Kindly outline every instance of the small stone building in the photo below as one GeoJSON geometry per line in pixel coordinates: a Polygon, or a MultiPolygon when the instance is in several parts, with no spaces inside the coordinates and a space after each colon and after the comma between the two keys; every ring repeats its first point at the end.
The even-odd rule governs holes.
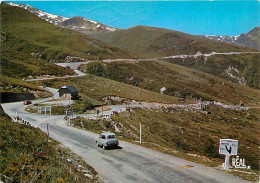
{"type": "Polygon", "coordinates": [[[58,91],[59,92],[59,96],[61,97],[65,96],[70,95],[72,100],[75,100],[79,98],[78,91],[74,86],[72,86],[68,85],[70,86],[65,86],[61,87],[58,91]]]}

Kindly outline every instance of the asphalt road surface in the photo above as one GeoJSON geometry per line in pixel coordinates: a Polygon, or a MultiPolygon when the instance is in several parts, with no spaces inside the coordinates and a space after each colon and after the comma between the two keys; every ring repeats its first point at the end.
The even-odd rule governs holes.
{"type": "MultiPolygon", "coordinates": [[[[61,115],[44,115],[28,113],[24,111],[25,107],[22,102],[12,103],[2,104],[3,107],[6,113],[15,117],[17,111],[19,116],[28,121],[34,126],[39,127],[42,131],[46,132],[46,124],[49,123],[49,129],[50,137],[62,143],[64,147],[68,148],[75,153],[80,156],[97,171],[101,179],[109,183],[129,183],[133,182],[138,183],[155,183],[190,182],[194,183],[199,182],[213,183],[217,182],[230,183],[247,182],[237,177],[215,169],[191,162],[165,154],[147,148],[121,141],[120,142],[120,148],[116,149],[105,150],[95,145],[95,141],[98,136],[98,134],[93,133],[72,127],[68,126],[61,115]]],[[[117,106],[111,110],[121,110],[123,107],[117,106]]]]}

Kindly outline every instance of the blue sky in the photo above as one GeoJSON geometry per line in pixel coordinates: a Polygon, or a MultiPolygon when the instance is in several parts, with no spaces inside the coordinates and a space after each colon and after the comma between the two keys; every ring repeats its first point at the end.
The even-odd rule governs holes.
{"type": "Polygon", "coordinates": [[[22,1],[13,1],[16,3],[24,3],[53,14],[61,15],[69,18],[75,16],[80,16],[117,28],[129,28],[138,25],[143,25],[167,28],[192,34],[213,35],[229,35],[233,36],[248,32],[255,27],[260,25],[260,1],[22,1]]]}

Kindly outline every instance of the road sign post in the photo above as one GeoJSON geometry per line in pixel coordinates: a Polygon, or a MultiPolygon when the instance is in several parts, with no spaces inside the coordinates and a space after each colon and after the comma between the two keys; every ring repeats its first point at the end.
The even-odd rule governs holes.
{"type": "Polygon", "coordinates": [[[231,155],[237,155],[238,145],[238,140],[228,139],[220,139],[219,152],[219,153],[224,155],[226,156],[225,159],[225,163],[224,168],[225,170],[229,169],[229,160],[231,155]]]}
{"type": "Polygon", "coordinates": [[[230,155],[226,155],[225,158],[225,160],[224,169],[227,170],[229,169],[229,165],[230,155]]]}
{"type": "Polygon", "coordinates": [[[98,117],[100,111],[98,110],[96,110],[97,116],[98,117]]]}
{"type": "Polygon", "coordinates": [[[140,122],[140,144],[142,144],[142,124],[140,122]]]}

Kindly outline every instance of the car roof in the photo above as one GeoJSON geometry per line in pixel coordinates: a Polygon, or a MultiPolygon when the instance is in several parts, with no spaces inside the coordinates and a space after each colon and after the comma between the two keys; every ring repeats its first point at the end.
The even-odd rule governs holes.
{"type": "Polygon", "coordinates": [[[110,132],[104,132],[100,134],[107,136],[110,135],[116,135],[114,133],[110,132]]]}

